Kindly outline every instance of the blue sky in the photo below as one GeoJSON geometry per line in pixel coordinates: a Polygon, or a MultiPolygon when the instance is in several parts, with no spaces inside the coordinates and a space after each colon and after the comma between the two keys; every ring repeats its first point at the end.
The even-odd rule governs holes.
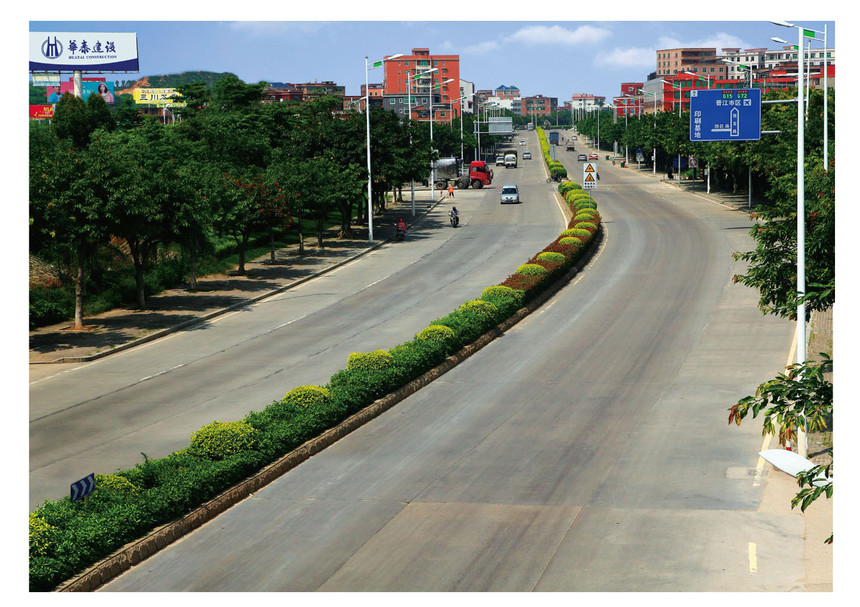
{"type": "MultiPolygon", "coordinates": [[[[108,79],[132,79],[140,76],[198,70],[234,73],[247,83],[262,80],[292,82],[332,80],[345,86],[347,94],[358,95],[365,78],[364,59],[377,60],[386,55],[423,47],[435,54],[458,54],[461,60],[461,77],[474,82],[478,89],[491,89],[503,85],[517,86],[523,95],[541,94],[558,98],[560,103],[579,92],[609,97],[619,94],[620,82],[643,81],[655,70],[657,49],[680,47],[780,48],[770,36],[796,41],[796,31],[774,25],[766,19],[791,20],[791,1],[785,2],[778,12],[753,20],[737,21],[715,20],[688,8],[674,12],[665,7],[648,14],[641,7],[623,9],[627,0],[611,3],[620,10],[602,10],[596,1],[581,11],[543,8],[530,12],[526,4],[505,1],[482,3],[483,10],[462,10],[462,3],[435,2],[432,9],[405,12],[396,7],[383,10],[378,2],[365,14],[354,6],[339,10],[327,3],[325,12],[308,9],[298,13],[280,9],[260,11],[256,6],[228,11],[206,10],[207,21],[200,21],[201,13],[159,8],[159,3],[148,4],[147,15],[166,18],[162,21],[139,21],[115,5],[95,13],[102,19],[109,17],[121,20],[88,20],[71,10],[73,21],[38,21],[31,15],[29,31],[132,31],[137,33],[141,73],[108,75],[108,79]],[[509,20],[510,16],[544,15],[549,9],[559,20],[509,20]],[[457,21],[426,20],[448,13],[459,16],[457,21]]],[[[823,31],[824,20],[803,20],[804,26],[823,31]]],[[[834,22],[828,21],[828,47],[836,40],[834,22]]],[[[381,80],[381,70],[370,71],[370,82],[381,80]]]]}

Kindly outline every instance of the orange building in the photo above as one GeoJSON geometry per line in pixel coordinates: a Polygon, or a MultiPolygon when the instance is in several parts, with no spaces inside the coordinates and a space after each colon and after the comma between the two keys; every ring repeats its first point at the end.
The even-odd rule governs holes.
{"type": "MultiPolygon", "coordinates": [[[[429,95],[431,85],[437,85],[450,79],[452,81],[433,89],[434,120],[444,112],[446,121],[452,109],[450,104],[460,98],[460,68],[458,55],[431,55],[428,48],[414,48],[411,55],[404,55],[394,60],[384,62],[385,77],[384,82],[384,95],[408,95],[407,82],[410,86],[412,95],[420,94],[429,95]],[[437,70],[421,80],[414,77],[433,68],[437,70]]],[[[459,116],[460,104],[454,103],[453,110],[454,116],[459,116]]]]}

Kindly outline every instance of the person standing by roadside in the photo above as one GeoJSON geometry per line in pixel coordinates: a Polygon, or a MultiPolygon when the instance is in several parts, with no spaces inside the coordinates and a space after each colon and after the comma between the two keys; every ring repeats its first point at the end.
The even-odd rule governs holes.
{"type": "Polygon", "coordinates": [[[454,189],[453,184],[449,184],[448,187],[448,196],[449,198],[453,198],[454,196],[454,189]]]}

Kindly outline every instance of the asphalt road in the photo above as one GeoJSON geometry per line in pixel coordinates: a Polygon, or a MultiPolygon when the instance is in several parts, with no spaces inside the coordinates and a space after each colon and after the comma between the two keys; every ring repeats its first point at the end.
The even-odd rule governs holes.
{"type": "MultiPolygon", "coordinates": [[[[793,323],[760,315],[755,292],[730,280],[739,269],[730,253],[749,247],[747,217],[630,172],[603,166],[596,196],[607,233],[605,246],[588,268],[541,309],[452,371],[222,515],[105,586],[108,591],[782,591],[803,588],[802,519],[758,509],[767,480],[755,467],[762,439],[757,425],[727,426],[727,408],[785,367],[792,339],[793,323]]],[[[481,213],[475,211],[473,228],[481,226],[481,213]]]]}
{"type": "MultiPolygon", "coordinates": [[[[391,347],[413,338],[414,334],[469,299],[479,297],[484,287],[500,282],[560,233],[566,222],[539,160],[521,162],[518,169],[495,168],[494,184],[479,190],[457,190],[453,202],[461,212],[461,227],[451,229],[446,216],[451,204],[443,203],[411,230],[405,242],[394,242],[324,276],[244,309],[157,341],[86,364],[58,365],[54,374],[30,383],[30,508],[68,494],[70,484],[92,472],[107,473],[142,462],[141,452],[154,459],[186,446],[192,433],[210,422],[240,419],[249,411],[261,409],[299,384],[325,384],[334,372],[344,368],[350,353],[391,347]],[[522,205],[499,205],[499,191],[507,181],[524,181],[522,205]]],[[[527,148],[537,153],[537,136],[532,133],[527,148]]]]}

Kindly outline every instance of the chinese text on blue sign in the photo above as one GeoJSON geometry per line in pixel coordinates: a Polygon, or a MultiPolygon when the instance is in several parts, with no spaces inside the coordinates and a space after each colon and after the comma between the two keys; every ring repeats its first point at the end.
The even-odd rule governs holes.
{"type": "Polygon", "coordinates": [[[761,123],[761,89],[747,89],[721,90],[715,89],[691,91],[690,104],[690,141],[747,141],[760,139],[761,123]]]}

